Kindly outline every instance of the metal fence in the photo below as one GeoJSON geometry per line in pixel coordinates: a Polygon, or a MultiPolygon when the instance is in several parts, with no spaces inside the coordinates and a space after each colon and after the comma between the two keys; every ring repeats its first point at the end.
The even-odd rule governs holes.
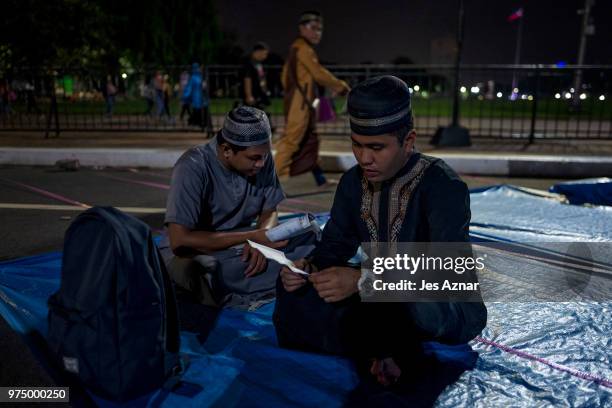
{"type": "MultiPolygon", "coordinates": [[[[209,66],[204,71],[209,99],[210,124],[204,128],[189,125],[186,114],[181,117],[180,78],[187,68],[175,66],[160,70],[168,85],[167,108],[163,109],[154,99],[147,98],[148,85],[155,74],[154,70],[129,70],[112,74],[111,79],[118,92],[110,109],[102,91],[108,77],[104,71],[55,70],[44,73],[40,70],[19,70],[5,75],[0,81],[0,130],[61,131],[130,131],[213,132],[221,126],[224,114],[240,102],[241,66],[209,66]]],[[[612,139],[612,66],[559,67],[538,65],[503,66],[480,65],[462,67],[460,74],[459,116],[461,125],[468,128],[472,136],[489,138],[544,139],[612,139]]],[[[448,65],[338,65],[329,67],[332,72],[353,86],[373,75],[394,74],[408,83],[413,94],[413,106],[417,131],[422,135],[433,135],[438,128],[450,125],[453,106],[453,67],[448,65]]],[[[266,70],[272,102],[267,109],[277,133],[283,131],[284,123],[279,66],[268,66],[266,70]]],[[[326,115],[328,120],[318,124],[319,133],[326,135],[346,135],[350,133],[346,112],[346,100],[342,98],[330,99],[335,118],[326,115]]],[[[323,91],[320,96],[330,96],[323,91]]]]}

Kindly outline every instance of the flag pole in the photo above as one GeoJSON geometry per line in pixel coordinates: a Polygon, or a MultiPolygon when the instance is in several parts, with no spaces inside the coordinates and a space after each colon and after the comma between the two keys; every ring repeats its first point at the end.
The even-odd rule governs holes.
{"type": "MultiPolygon", "coordinates": [[[[514,66],[519,65],[520,61],[521,48],[522,44],[522,34],[524,14],[524,9],[522,9],[522,15],[518,19],[519,21],[517,31],[517,39],[515,53],[514,62],[514,66]]],[[[515,100],[518,98],[518,94],[513,90],[517,89],[518,83],[517,75],[515,70],[513,70],[511,100],[515,100]]]]}
{"type": "MultiPolygon", "coordinates": [[[[578,55],[577,60],[577,65],[582,66],[584,63],[585,52],[588,32],[589,30],[589,23],[591,8],[594,4],[594,0],[585,0],[585,4],[584,9],[580,10],[583,16],[578,55]]],[[[575,72],[574,81],[574,93],[572,102],[574,107],[579,106],[579,95],[581,94],[582,86],[582,69],[578,68],[575,72]]]]}

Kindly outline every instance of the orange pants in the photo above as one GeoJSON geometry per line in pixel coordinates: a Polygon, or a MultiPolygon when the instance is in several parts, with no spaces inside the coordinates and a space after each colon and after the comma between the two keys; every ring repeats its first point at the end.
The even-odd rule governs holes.
{"type": "MultiPolygon", "coordinates": [[[[282,178],[286,178],[292,175],[296,175],[304,171],[296,172],[292,170],[292,165],[296,157],[300,155],[300,150],[305,146],[303,144],[305,136],[315,132],[315,111],[304,104],[302,98],[296,95],[292,99],[286,121],[285,130],[284,134],[276,143],[276,148],[275,165],[278,176],[282,178]]],[[[309,156],[307,160],[315,160],[312,166],[307,165],[308,170],[316,165],[318,153],[314,153],[314,157],[309,156]]],[[[305,166],[299,166],[301,169],[305,166]]]]}

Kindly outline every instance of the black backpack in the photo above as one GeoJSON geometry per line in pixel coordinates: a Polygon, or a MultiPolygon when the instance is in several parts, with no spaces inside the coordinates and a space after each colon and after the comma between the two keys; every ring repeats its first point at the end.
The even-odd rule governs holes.
{"type": "Polygon", "coordinates": [[[65,236],[60,290],[49,298],[48,341],[50,348],[66,371],[77,376],[88,389],[103,398],[124,401],[140,396],[177,381],[183,367],[178,355],[180,342],[177,306],[173,289],[163,262],[154,242],[149,227],[143,222],[112,207],[94,207],[80,214],[70,226],[65,236]]]}

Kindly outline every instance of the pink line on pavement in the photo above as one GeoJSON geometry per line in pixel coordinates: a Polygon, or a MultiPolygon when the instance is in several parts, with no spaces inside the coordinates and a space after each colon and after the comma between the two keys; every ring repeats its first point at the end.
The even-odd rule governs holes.
{"type": "MultiPolygon", "coordinates": [[[[135,184],[138,184],[160,189],[169,190],[170,186],[167,184],[137,180],[126,178],[108,175],[104,175],[103,177],[135,184]]],[[[291,198],[288,198],[284,201],[292,203],[301,204],[316,207],[323,209],[329,210],[329,208],[320,204],[310,202],[303,200],[291,198]]],[[[288,206],[281,203],[280,205],[290,209],[296,210],[302,212],[306,211],[303,209],[298,209],[294,207],[288,206]]]]}
{"type": "Polygon", "coordinates": [[[147,186],[150,187],[166,190],[170,190],[170,186],[167,184],[158,183],[154,182],[143,181],[120,177],[107,175],[103,175],[103,177],[120,181],[147,186]]]}
{"type": "Polygon", "coordinates": [[[91,208],[91,206],[87,204],[83,203],[43,189],[19,182],[7,179],[2,178],[1,180],[21,187],[44,196],[50,198],[55,199],[61,202],[84,208],[91,208]]]}
{"type": "Polygon", "coordinates": [[[500,349],[511,354],[527,359],[539,362],[552,368],[582,379],[595,382],[605,387],[612,388],[612,381],[602,377],[597,376],[558,364],[537,356],[513,348],[479,336],[474,339],[480,342],[500,349]]]}
{"type": "MultiPolygon", "coordinates": [[[[298,212],[308,212],[307,210],[289,205],[284,204],[285,201],[291,204],[300,204],[317,207],[322,209],[329,210],[329,207],[299,199],[288,198],[279,204],[279,207],[298,212]]],[[[103,175],[103,177],[129,183],[143,185],[151,187],[165,190],[169,190],[170,186],[166,184],[144,181],[127,178],[120,177],[107,175],[103,175]]]]}
{"type": "Polygon", "coordinates": [[[153,176],[167,180],[168,180],[172,177],[171,176],[164,174],[148,171],[142,171],[138,169],[134,168],[128,168],[129,171],[135,174],[143,174],[153,176]]]}

